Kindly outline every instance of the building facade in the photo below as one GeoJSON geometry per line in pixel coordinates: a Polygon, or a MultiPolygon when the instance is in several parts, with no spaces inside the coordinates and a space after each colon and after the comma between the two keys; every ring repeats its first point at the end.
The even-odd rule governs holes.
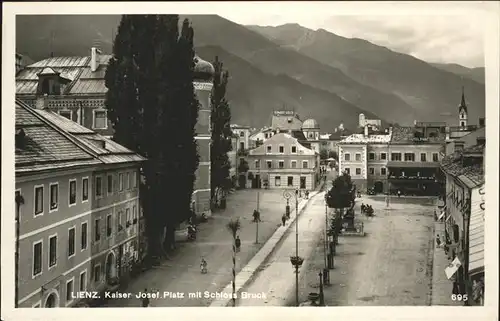
{"type": "Polygon", "coordinates": [[[446,188],[445,207],[443,212],[445,225],[445,236],[450,259],[458,258],[462,264],[451,279],[460,293],[469,295],[469,302],[473,305],[482,305],[484,298],[484,225],[485,205],[484,163],[485,137],[479,137],[475,145],[461,149],[447,156],[442,160],[441,167],[446,177],[446,188]]]}
{"type": "Polygon", "coordinates": [[[250,143],[250,127],[248,126],[244,126],[235,124],[231,124],[230,127],[234,134],[238,136],[239,137],[238,142],[237,149],[235,150],[241,151],[239,150],[245,151],[251,148],[250,143]]]}
{"type": "Polygon", "coordinates": [[[318,153],[320,152],[321,145],[320,140],[320,127],[318,122],[314,119],[308,119],[303,122],[302,127],[302,131],[312,150],[318,153]]]}
{"type": "Polygon", "coordinates": [[[288,134],[283,133],[279,133],[264,142],[264,144],[250,151],[247,160],[249,167],[249,178],[252,187],[267,186],[272,189],[301,189],[310,190],[315,189],[318,184],[319,178],[319,154],[305,147],[299,143],[297,139],[288,134]]]}
{"type": "Polygon", "coordinates": [[[365,132],[362,134],[353,134],[338,142],[339,172],[347,172],[350,176],[357,189],[361,191],[365,191],[369,188],[373,187],[378,191],[383,191],[387,183],[387,155],[388,145],[390,141],[391,133],[387,133],[386,135],[370,134],[368,127],[365,127],[365,132]]]}
{"type": "Polygon", "coordinates": [[[388,150],[389,161],[387,165],[389,172],[389,191],[393,194],[400,192],[404,195],[423,195],[438,196],[442,194],[445,182],[440,170],[440,163],[445,146],[445,127],[439,124],[429,123],[419,123],[415,127],[395,127],[392,131],[392,135],[388,150]]]}
{"type": "MultiPolygon", "coordinates": [[[[113,234],[106,231],[102,234],[104,241],[107,236],[107,246],[101,247],[99,253],[95,250],[94,237],[94,217],[103,211],[113,214],[119,203],[116,199],[107,198],[105,206],[94,197],[100,188],[95,183],[97,177],[104,171],[110,172],[121,166],[132,168],[137,172],[140,165],[144,158],[101,136],[55,113],[45,110],[32,109],[18,100],[16,106],[16,200],[20,196],[23,200],[18,206],[17,269],[16,268],[17,302],[20,307],[56,307],[73,306],[80,303],[74,296],[77,291],[96,290],[94,260],[119,245],[119,242],[111,244],[113,234]]],[[[122,200],[127,201],[134,197],[124,195],[122,200]]],[[[101,194],[105,192],[104,185],[101,189],[101,194]]],[[[134,196],[137,203],[139,194],[134,196]]],[[[137,232],[134,239],[137,243],[137,232]]]]}

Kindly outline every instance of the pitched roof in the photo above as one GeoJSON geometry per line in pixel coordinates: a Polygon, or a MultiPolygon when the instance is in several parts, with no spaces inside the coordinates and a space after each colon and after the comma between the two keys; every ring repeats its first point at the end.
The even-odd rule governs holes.
{"type": "Polygon", "coordinates": [[[441,168],[448,174],[459,179],[461,182],[469,188],[474,188],[484,184],[485,180],[484,175],[484,169],[483,164],[474,164],[470,165],[463,162],[464,158],[465,158],[473,152],[475,154],[480,153],[484,153],[485,145],[480,143],[479,145],[475,145],[456,152],[443,158],[441,162],[441,168]]]}
{"type": "MultiPolygon", "coordinates": [[[[420,128],[410,127],[393,127],[392,131],[391,144],[413,144],[417,143],[415,140],[415,133],[420,132],[420,128]]],[[[445,144],[446,134],[439,131],[432,131],[433,135],[429,134],[422,138],[421,143],[432,144],[445,144]]]]}
{"type": "Polygon", "coordinates": [[[93,165],[100,163],[93,155],[80,146],[68,135],[66,135],[41,117],[32,109],[16,99],[15,106],[15,124],[16,130],[22,129],[26,135],[23,146],[16,146],[15,151],[15,166],[16,174],[53,169],[66,168],[72,168],[93,165]]]}
{"type": "Polygon", "coordinates": [[[120,163],[144,161],[146,159],[138,154],[117,143],[110,139],[98,134],[93,131],[70,120],[58,114],[48,110],[42,110],[38,109],[34,111],[46,119],[66,133],[70,134],[95,155],[104,163],[120,163]]]}
{"type": "Polygon", "coordinates": [[[286,130],[301,130],[302,128],[302,121],[295,116],[289,115],[272,115],[271,126],[271,128],[275,129],[279,129],[283,131],[286,130]]]}

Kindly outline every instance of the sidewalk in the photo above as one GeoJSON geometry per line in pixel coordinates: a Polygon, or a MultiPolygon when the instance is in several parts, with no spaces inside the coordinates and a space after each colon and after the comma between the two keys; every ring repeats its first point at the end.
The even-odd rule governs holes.
{"type": "MultiPolygon", "coordinates": [[[[264,264],[284,238],[291,225],[295,227],[294,223],[297,218],[296,212],[292,212],[290,218],[286,223],[284,227],[278,228],[273,235],[260,250],[236,276],[236,293],[240,293],[243,288],[248,285],[251,280],[258,274],[264,264]]],[[[215,299],[210,305],[210,307],[226,307],[231,303],[232,287],[232,281],[220,292],[224,295],[220,298],[215,299]]],[[[324,185],[322,181],[319,186],[318,189],[310,194],[309,199],[304,199],[300,201],[298,208],[298,216],[300,216],[310,203],[321,191],[324,185]]],[[[288,267],[290,267],[290,263],[288,261],[288,267]]]]}
{"type": "Polygon", "coordinates": [[[444,223],[440,222],[434,222],[434,228],[433,267],[431,297],[431,305],[450,306],[460,306],[464,303],[457,301],[452,301],[451,297],[452,291],[452,281],[448,280],[444,271],[449,263],[448,258],[444,251],[442,243],[440,248],[437,248],[435,243],[436,235],[440,235],[441,241],[445,240],[444,233],[444,223]]]}

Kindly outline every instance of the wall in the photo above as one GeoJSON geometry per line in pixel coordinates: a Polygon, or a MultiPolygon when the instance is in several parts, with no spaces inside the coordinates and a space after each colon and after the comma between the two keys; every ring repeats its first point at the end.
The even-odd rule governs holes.
{"type": "Polygon", "coordinates": [[[424,144],[401,145],[395,144],[391,144],[389,147],[389,160],[392,161],[391,154],[394,153],[401,153],[401,158],[404,162],[404,153],[415,153],[415,162],[420,162],[420,154],[425,152],[426,156],[426,163],[432,162],[432,154],[437,152],[438,156],[438,162],[443,157],[439,154],[445,150],[444,145],[436,144],[431,145],[431,144],[424,145],[424,144]]]}
{"type": "Polygon", "coordinates": [[[372,187],[375,182],[382,182],[385,187],[386,183],[388,170],[387,171],[388,153],[388,148],[387,144],[380,144],[382,145],[374,144],[369,144],[367,151],[367,183],[368,187],[372,187]],[[386,174],[382,174],[381,170],[385,168],[386,174]],[[373,153],[374,158],[370,159],[371,153],[373,153]],[[370,173],[370,168],[374,169],[373,170],[373,174],[370,173]],[[384,157],[384,153],[385,155],[385,160],[384,157]]]}
{"type": "MultiPolygon", "coordinates": [[[[20,190],[25,202],[20,208],[19,278],[19,291],[20,307],[31,307],[40,300],[43,305],[48,295],[54,290],[58,293],[60,306],[66,306],[66,281],[74,277],[74,291],[78,290],[80,273],[89,269],[90,245],[90,218],[91,204],[90,200],[82,201],[82,178],[87,177],[91,178],[91,173],[88,168],[86,171],[59,172],[55,171],[50,174],[51,178],[44,175],[16,178],[16,190],[20,190]],[[42,274],[33,277],[33,243],[42,240],[42,274]],[[34,186],[44,185],[44,210],[42,215],[34,216],[34,186]],[[57,254],[56,264],[49,268],[49,237],[57,234],[57,254]],[[58,209],[50,211],[50,183],[59,183],[58,202],[58,209]],[[68,258],[68,234],[71,227],[75,227],[75,254],[68,258]],[[69,179],[76,179],[76,205],[69,205],[69,179]],[[81,239],[82,223],[87,223],[87,246],[82,250],[81,239]],[[47,290],[41,291],[42,286],[47,290]]],[[[89,183],[89,198],[92,189],[89,183]]]]}
{"type": "Polygon", "coordinates": [[[349,168],[351,177],[354,180],[367,180],[367,145],[339,145],[339,171],[342,172],[347,168],[349,168]],[[348,161],[345,160],[345,155],[350,154],[350,160],[348,161]],[[360,174],[356,174],[356,170],[358,167],[361,171],[360,174]],[[360,154],[360,159],[356,161],[356,154],[360,154]]]}

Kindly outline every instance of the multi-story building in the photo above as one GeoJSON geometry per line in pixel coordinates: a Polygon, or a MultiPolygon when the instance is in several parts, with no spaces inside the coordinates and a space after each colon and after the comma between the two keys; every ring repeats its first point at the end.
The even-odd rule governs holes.
{"type": "Polygon", "coordinates": [[[440,195],[444,186],[444,180],[439,169],[443,151],[445,150],[445,127],[440,124],[426,123],[417,123],[416,127],[397,127],[393,128],[390,142],[388,146],[388,153],[389,161],[387,166],[389,173],[389,192],[396,193],[399,191],[403,194],[430,195],[440,195]]]}
{"type": "Polygon", "coordinates": [[[297,139],[286,133],[279,133],[265,141],[263,145],[256,148],[250,151],[247,160],[249,167],[249,177],[253,187],[266,186],[273,189],[278,188],[302,189],[311,190],[316,188],[319,178],[319,154],[301,145],[297,139]]]}
{"type": "MultiPolygon", "coordinates": [[[[16,74],[16,97],[32,107],[47,108],[75,122],[104,136],[109,137],[113,135],[112,125],[107,116],[107,111],[105,107],[105,97],[107,90],[104,77],[111,55],[104,55],[97,47],[91,47],[90,56],[80,57],[52,57],[30,64],[16,74]]],[[[195,189],[193,195],[192,206],[197,214],[205,213],[210,216],[210,115],[211,111],[210,102],[210,94],[212,90],[214,69],[211,64],[195,56],[194,81],[195,92],[200,103],[196,138],[200,160],[199,167],[196,173],[195,189]]]]}
{"type": "Polygon", "coordinates": [[[338,144],[339,154],[339,171],[348,173],[351,177],[353,182],[358,190],[365,191],[368,187],[373,187],[379,192],[383,191],[386,185],[387,177],[388,146],[392,134],[389,130],[387,134],[371,134],[368,126],[365,126],[363,134],[353,134],[340,141],[338,144]]]}
{"type": "Polygon", "coordinates": [[[314,119],[308,119],[303,122],[302,127],[302,131],[309,145],[312,150],[319,153],[321,144],[320,141],[320,127],[318,122],[314,119]]]}
{"type": "Polygon", "coordinates": [[[231,124],[230,127],[234,134],[238,135],[239,139],[237,149],[235,150],[241,151],[239,150],[245,151],[250,148],[251,148],[250,143],[250,127],[248,126],[244,126],[235,124],[231,124]]]}
{"type": "Polygon", "coordinates": [[[441,168],[446,177],[446,189],[444,217],[446,238],[448,244],[450,259],[457,257],[462,264],[453,277],[453,281],[462,294],[468,293],[470,303],[482,305],[484,294],[484,216],[485,212],[484,165],[485,137],[478,136],[474,145],[461,148],[443,159],[441,163],[441,168]]]}
{"type": "MultiPolygon", "coordinates": [[[[138,211],[138,189],[133,193],[114,194],[114,190],[109,188],[109,175],[128,169],[136,179],[139,167],[144,158],[110,140],[51,111],[31,108],[16,100],[16,196],[21,195],[25,202],[19,202],[19,221],[18,245],[17,297],[19,306],[57,307],[75,305],[77,301],[72,294],[78,291],[97,290],[102,285],[104,289],[113,276],[107,272],[113,270],[113,265],[97,269],[95,261],[110,256],[128,240],[121,237],[118,225],[118,213],[121,206],[127,204],[138,211]],[[96,248],[95,238],[98,233],[101,237],[100,247],[96,248]],[[110,223],[106,227],[95,221],[103,215],[103,222],[110,223]],[[101,173],[107,173],[108,181],[106,186],[101,173]]],[[[137,226],[130,233],[129,240],[137,242],[137,226]]]]}

